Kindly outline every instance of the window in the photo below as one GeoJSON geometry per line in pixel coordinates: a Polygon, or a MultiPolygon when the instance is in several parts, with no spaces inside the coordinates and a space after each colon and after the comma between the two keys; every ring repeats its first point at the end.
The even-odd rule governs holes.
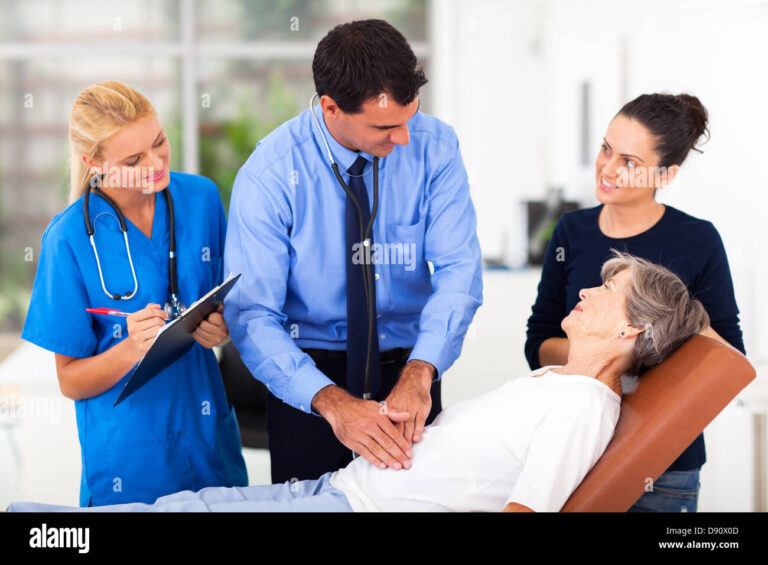
{"type": "MultiPolygon", "coordinates": [[[[142,92],[154,105],[172,144],[172,169],[207,175],[218,184],[227,210],[234,175],[264,135],[305,108],[313,91],[311,61],[317,41],[337,23],[374,17],[386,19],[404,33],[423,65],[428,68],[426,0],[143,0],[131,2],[108,0],[0,0],[0,332],[18,332],[24,321],[43,231],[52,217],[67,205],[69,163],[67,125],[72,102],[79,91],[90,84],[109,79],[120,80],[142,92]]],[[[421,107],[428,110],[428,96],[421,107]]]]}

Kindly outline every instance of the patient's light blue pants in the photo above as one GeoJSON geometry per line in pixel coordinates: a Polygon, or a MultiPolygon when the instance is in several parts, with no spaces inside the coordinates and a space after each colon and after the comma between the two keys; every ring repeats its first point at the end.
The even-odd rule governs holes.
{"type": "Polygon", "coordinates": [[[93,507],[73,507],[23,502],[13,503],[8,507],[8,511],[24,512],[205,512],[352,512],[344,493],[329,484],[330,472],[317,479],[269,485],[242,487],[208,487],[196,492],[184,491],[161,497],[152,504],[134,503],[93,507]]]}

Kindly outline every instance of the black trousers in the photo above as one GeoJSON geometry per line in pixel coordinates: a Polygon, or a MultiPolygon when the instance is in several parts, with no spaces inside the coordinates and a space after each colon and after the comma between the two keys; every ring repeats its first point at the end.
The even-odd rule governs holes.
{"type": "MultiPolygon", "coordinates": [[[[271,462],[272,483],[280,483],[291,480],[316,479],[328,471],[338,470],[352,461],[352,451],[337,440],[329,423],[321,417],[305,413],[285,403],[270,393],[267,400],[267,424],[271,462]]],[[[372,399],[379,401],[386,399],[397,381],[400,372],[406,363],[410,353],[410,349],[396,349],[381,353],[381,389],[372,399]]],[[[346,364],[344,352],[307,349],[306,351],[314,360],[318,369],[340,387],[346,388],[346,364]]],[[[432,406],[426,424],[430,424],[441,410],[440,380],[433,383],[431,390],[432,406]]]]}

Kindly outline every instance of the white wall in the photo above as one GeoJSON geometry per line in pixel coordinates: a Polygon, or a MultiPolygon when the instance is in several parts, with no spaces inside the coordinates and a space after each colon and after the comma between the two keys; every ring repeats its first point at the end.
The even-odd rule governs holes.
{"type": "Polygon", "coordinates": [[[541,126],[542,113],[540,101],[545,92],[541,28],[544,4],[525,0],[435,0],[430,5],[432,46],[431,77],[434,114],[455,127],[460,140],[461,149],[472,187],[472,194],[479,218],[478,233],[485,257],[505,257],[513,264],[524,260],[517,205],[523,198],[538,197],[545,183],[544,150],[545,131],[541,126]]]}

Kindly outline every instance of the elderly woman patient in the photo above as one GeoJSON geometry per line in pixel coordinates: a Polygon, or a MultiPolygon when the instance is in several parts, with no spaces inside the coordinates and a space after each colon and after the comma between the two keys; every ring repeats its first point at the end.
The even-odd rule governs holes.
{"type": "MultiPolygon", "coordinates": [[[[580,301],[561,324],[571,344],[566,366],[550,366],[511,380],[496,390],[446,408],[424,432],[422,440],[413,446],[412,466],[406,470],[380,469],[360,457],[344,468],[312,480],[248,487],[208,487],[197,492],[185,491],[158,498],[154,504],[139,503],[78,509],[89,511],[558,511],[603,453],[611,438],[619,416],[622,391],[620,375],[637,374],[663,361],[688,338],[709,328],[709,319],[699,300],[691,297],[684,283],[667,269],[616,250],[602,268],[603,286],[580,290],[580,301]]],[[[28,503],[13,503],[9,511],[70,511],[74,508],[28,503]]]]}

